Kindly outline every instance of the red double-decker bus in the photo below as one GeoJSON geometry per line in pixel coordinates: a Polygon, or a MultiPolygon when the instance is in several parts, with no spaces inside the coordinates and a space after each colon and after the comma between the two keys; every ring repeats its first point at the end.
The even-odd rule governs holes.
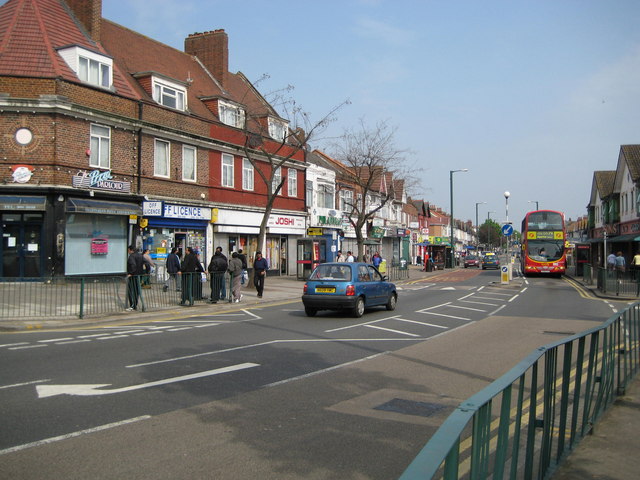
{"type": "Polygon", "coordinates": [[[527,213],[522,223],[522,235],[521,266],[523,275],[540,274],[551,275],[559,277],[566,272],[566,251],[565,247],[566,237],[564,214],[560,212],[548,210],[538,210],[527,213]]]}

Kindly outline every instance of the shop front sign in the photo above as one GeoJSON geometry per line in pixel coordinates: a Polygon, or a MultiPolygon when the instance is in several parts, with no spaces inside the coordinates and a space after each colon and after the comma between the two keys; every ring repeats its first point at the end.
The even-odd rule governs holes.
{"type": "Polygon", "coordinates": [[[166,204],[165,202],[163,212],[165,218],[189,219],[194,220],[204,220],[211,221],[211,208],[186,205],[182,205],[166,204]]]}
{"type": "Polygon", "coordinates": [[[131,182],[121,181],[116,181],[112,175],[110,170],[105,171],[95,170],[89,172],[82,170],[72,177],[72,185],[76,188],[85,188],[99,190],[113,191],[117,192],[130,193],[131,189],[131,182]]]}

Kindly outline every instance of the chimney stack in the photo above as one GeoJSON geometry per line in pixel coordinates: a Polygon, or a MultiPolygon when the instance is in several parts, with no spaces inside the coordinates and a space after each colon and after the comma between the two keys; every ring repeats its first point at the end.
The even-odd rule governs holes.
{"type": "Polygon", "coordinates": [[[222,28],[214,31],[190,34],[185,40],[185,51],[186,53],[197,57],[212,74],[219,83],[224,86],[226,82],[226,77],[228,73],[228,37],[226,33],[222,28]]]}
{"type": "Polygon", "coordinates": [[[96,42],[100,42],[100,32],[102,16],[102,0],[65,0],[76,17],[82,24],[89,34],[92,39],[96,42]]]}

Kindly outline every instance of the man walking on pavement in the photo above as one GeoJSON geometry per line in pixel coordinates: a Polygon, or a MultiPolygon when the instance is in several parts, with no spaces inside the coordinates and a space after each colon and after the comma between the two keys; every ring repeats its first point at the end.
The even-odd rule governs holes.
{"type": "Polygon", "coordinates": [[[240,292],[241,288],[241,284],[240,284],[242,273],[242,263],[237,252],[233,252],[231,260],[229,262],[228,270],[230,274],[231,278],[231,283],[232,297],[230,297],[230,302],[232,301],[236,303],[240,302],[242,295],[240,292]]]}
{"type": "Polygon", "coordinates": [[[191,247],[186,247],[186,253],[181,266],[182,292],[180,305],[186,305],[187,299],[191,307],[194,303],[194,296],[195,290],[194,285],[195,281],[200,282],[200,274],[196,274],[198,267],[198,261],[196,255],[191,247]]]}
{"type": "Polygon", "coordinates": [[[262,257],[261,251],[257,251],[256,256],[254,262],[254,284],[257,290],[258,298],[262,298],[263,294],[264,286],[265,279],[268,268],[268,263],[266,259],[262,257]]]}
{"type": "Polygon", "coordinates": [[[222,255],[221,250],[217,249],[211,259],[207,269],[210,274],[210,287],[211,285],[210,303],[216,303],[220,300],[221,284],[224,283],[224,275],[228,267],[226,258],[222,255]]]}
{"type": "Polygon", "coordinates": [[[141,276],[143,275],[144,263],[143,256],[137,250],[134,245],[128,247],[129,255],[127,261],[127,293],[129,306],[126,309],[126,311],[132,311],[137,309],[138,300],[141,293],[141,276]]]}
{"type": "MultiPolygon", "coordinates": [[[[220,289],[219,298],[221,299],[225,299],[226,297],[226,284],[223,276],[223,278],[220,285],[220,289]]],[[[228,265],[228,260],[226,256],[222,253],[222,247],[218,246],[219,247],[216,247],[215,253],[219,253],[224,259],[227,263],[228,265]]],[[[226,268],[225,266],[225,270],[226,272],[226,268]]]]}
{"type": "Polygon", "coordinates": [[[180,260],[177,254],[178,249],[175,247],[173,247],[170,254],[167,256],[166,263],[166,269],[168,276],[163,287],[163,291],[166,292],[169,288],[172,282],[176,291],[180,291],[180,286],[178,282],[177,276],[180,270],[180,260]]]}

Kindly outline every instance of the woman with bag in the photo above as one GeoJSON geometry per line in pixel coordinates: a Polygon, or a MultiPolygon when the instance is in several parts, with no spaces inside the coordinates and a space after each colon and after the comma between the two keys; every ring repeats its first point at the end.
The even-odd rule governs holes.
{"type": "Polygon", "coordinates": [[[268,269],[268,263],[266,259],[262,257],[261,251],[257,251],[256,256],[254,262],[254,286],[256,287],[258,294],[258,298],[262,298],[263,294],[266,272],[268,269]]]}

